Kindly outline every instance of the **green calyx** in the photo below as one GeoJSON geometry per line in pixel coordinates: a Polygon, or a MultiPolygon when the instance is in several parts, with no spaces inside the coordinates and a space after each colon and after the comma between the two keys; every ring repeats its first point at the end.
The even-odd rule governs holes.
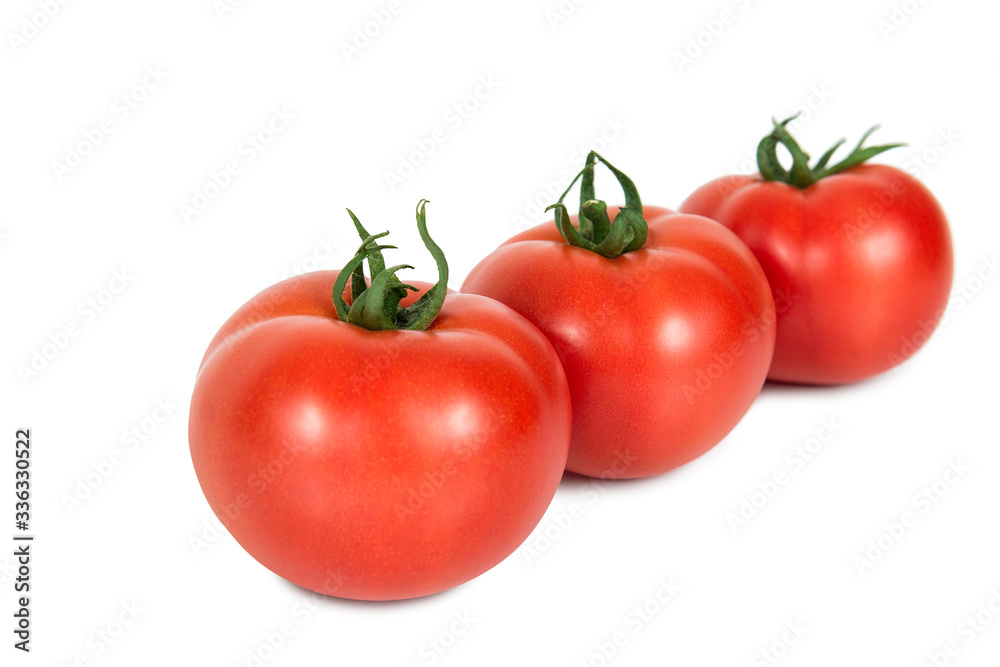
{"type": "Polygon", "coordinates": [[[571,245],[589,250],[610,258],[639,249],[645,244],[648,236],[648,226],[642,214],[642,204],[635,185],[628,177],[592,150],[588,155],[583,169],[574,179],[556,203],[546,208],[546,212],[555,208],[555,223],[562,237],[571,245]],[[622,188],[626,203],[611,222],[607,211],[607,204],[595,198],[594,169],[597,160],[604,164],[614,175],[622,188]],[[574,226],[563,201],[576,182],[581,179],[579,228],[574,226]]]}
{"type": "Polygon", "coordinates": [[[396,248],[390,245],[380,245],[376,242],[390,233],[369,234],[352,211],[348,210],[357,231],[363,241],[357,252],[340,273],[333,287],[333,300],[340,320],[374,331],[391,330],[426,330],[439,314],[447,293],[448,265],[442,250],[429,236],[426,226],[425,207],[428,200],[421,200],[417,206],[416,216],[419,233],[424,244],[437,263],[439,281],[411,305],[403,308],[399,304],[409,291],[417,291],[416,287],[400,282],[396,276],[397,271],[414,267],[403,264],[386,268],[381,251],[396,248]],[[349,278],[351,282],[352,303],[348,306],[343,296],[349,278]],[[364,275],[364,263],[367,259],[370,276],[370,286],[364,275]]]}
{"type": "Polygon", "coordinates": [[[864,134],[858,144],[845,159],[831,166],[827,166],[833,154],[846,140],[841,139],[825,153],[813,167],[809,166],[810,156],[804,152],[786,128],[787,124],[797,118],[797,114],[779,123],[773,119],[774,129],[770,134],[762,139],[757,148],[757,160],[760,173],[765,181],[780,181],[804,189],[821,179],[861,164],[882,152],[904,145],[900,143],[877,146],[863,147],[864,142],[880,125],[875,125],[864,134]],[[792,169],[785,169],[777,158],[777,148],[779,144],[784,145],[792,157],[792,169]]]}

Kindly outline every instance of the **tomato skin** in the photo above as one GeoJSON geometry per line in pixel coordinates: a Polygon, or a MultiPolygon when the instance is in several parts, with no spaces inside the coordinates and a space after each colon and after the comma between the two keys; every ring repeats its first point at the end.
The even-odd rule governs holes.
{"type": "Polygon", "coordinates": [[[949,300],[953,271],[952,240],[945,215],[933,195],[918,181],[901,170],[886,165],[866,164],[823,178],[804,190],[779,182],[763,182],[759,177],[729,176],[711,182],[696,190],[681,206],[681,211],[713,217],[736,233],[755,253],[772,287],[778,309],[777,341],[769,378],[777,381],[816,384],[839,384],[863,380],[896,366],[914,353],[936,327],[949,300]]]}
{"type": "Polygon", "coordinates": [[[655,476],[698,457],[719,442],[738,422],[758,394],[769,366],[775,334],[772,296],[758,262],[738,238],[719,224],[700,216],[680,215],[659,207],[643,207],[650,234],[644,247],[611,259],[565,243],[551,221],[514,236],[476,266],[466,278],[461,291],[485,295],[509,305],[536,325],[556,347],[567,375],[573,406],[572,441],[567,469],[591,477],[628,478],[655,476]]]}
{"type": "Polygon", "coordinates": [[[369,600],[402,599],[432,594],[470,580],[502,561],[529,535],[549,505],[565,469],[571,420],[567,382],[553,348],[533,326],[501,304],[475,295],[450,295],[428,331],[371,331],[337,320],[330,293],[338,272],[322,271],[284,281],[257,295],[231,317],[211,343],[196,381],[190,412],[189,437],[194,466],[208,503],[240,544],[259,562],[296,585],[338,597],[369,600]]]}

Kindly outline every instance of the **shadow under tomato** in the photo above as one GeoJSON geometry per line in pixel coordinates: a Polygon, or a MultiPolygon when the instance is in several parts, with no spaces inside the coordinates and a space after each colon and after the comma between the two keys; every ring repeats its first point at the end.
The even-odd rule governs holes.
{"type": "Polygon", "coordinates": [[[761,390],[760,395],[792,395],[810,393],[827,393],[834,394],[842,391],[846,391],[858,386],[870,383],[878,379],[877,377],[844,384],[812,384],[767,380],[761,390]]]}
{"type": "Polygon", "coordinates": [[[292,590],[301,594],[311,594],[317,596],[320,602],[338,605],[361,607],[368,606],[373,608],[377,606],[387,606],[400,607],[410,605],[418,605],[425,601],[442,599],[453,593],[458,586],[425,596],[395,600],[361,600],[338,597],[334,595],[323,594],[301,586],[282,578],[278,577],[283,585],[292,590]]]}
{"type": "Polygon", "coordinates": [[[567,489],[581,489],[595,484],[635,488],[647,483],[654,483],[658,480],[667,479],[677,471],[682,469],[690,463],[660,474],[648,477],[630,478],[597,478],[579,474],[568,470],[564,471],[559,487],[567,489]]]}

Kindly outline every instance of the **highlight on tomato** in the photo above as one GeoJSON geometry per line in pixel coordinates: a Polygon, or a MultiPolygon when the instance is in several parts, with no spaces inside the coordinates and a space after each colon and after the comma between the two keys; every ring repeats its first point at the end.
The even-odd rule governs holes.
{"type": "Polygon", "coordinates": [[[527,230],[504,243],[469,272],[461,291],[487,296],[503,302],[527,318],[547,336],[559,354],[569,383],[573,418],[572,437],[567,468],[574,473],[603,478],[631,478],[657,475],[693,460],[720,442],[745,414],[761,388],[771,361],[775,331],[774,302],[762,269],[745,244],[723,226],[703,216],[678,214],[663,208],[643,205],[633,181],[593,151],[580,172],[554,206],[555,220],[527,230]],[[626,205],[609,207],[595,196],[594,172],[597,161],[609,168],[622,188],[626,205]],[[563,201],[578,180],[581,184],[579,215],[569,216],[563,201]]]}
{"type": "Polygon", "coordinates": [[[681,206],[680,211],[712,217],[737,234],[756,255],[779,302],[776,345],[769,378],[779,381],[814,384],[838,384],[859,381],[887,371],[909,358],[927,341],[941,319],[949,298],[953,272],[952,236],[944,212],[932,193],[911,175],[892,166],[866,163],[869,159],[900,144],[865,147],[864,143],[877,126],[870,129],[844,161],[828,166],[842,140],[821,156],[814,166],[786,127],[795,116],[780,123],[758,144],[758,176],[723,176],[697,189],[681,206]],[[792,164],[786,170],[776,154],[780,144],[791,154],[792,164]]]}
{"type": "Polygon", "coordinates": [[[425,596],[461,584],[492,568],[522,543],[543,516],[562,477],[568,453],[571,419],[569,390],[558,356],[549,342],[529,321],[509,308],[483,296],[448,293],[446,257],[427,232],[424,200],[416,211],[421,239],[437,263],[439,278],[434,285],[401,282],[395,275],[409,265],[385,266],[380,239],[388,233],[369,234],[351,212],[363,243],[343,271],[320,271],[285,280],[262,291],[232,314],[209,345],[197,376],[190,408],[189,441],[195,472],[211,508],[242,547],[265,567],[301,587],[342,598],[385,600],[425,596]]]}

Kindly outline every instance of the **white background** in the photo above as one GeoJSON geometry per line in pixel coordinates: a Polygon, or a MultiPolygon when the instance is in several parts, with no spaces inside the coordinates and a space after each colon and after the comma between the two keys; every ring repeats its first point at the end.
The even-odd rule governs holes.
{"type": "Polygon", "coordinates": [[[13,546],[1,555],[3,664],[396,665],[764,665],[772,649],[782,665],[923,664],[954,640],[952,665],[994,665],[1000,655],[1000,586],[1000,455],[996,433],[998,298],[994,264],[1000,245],[996,207],[998,5],[988,2],[893,2],[884,0],[659,3],[623,0],[527,2],[407,1],[357,54],[343,50],[389,0],[347,3],[245,1],[226,11],[211,0],[151,3],[104,0],[61,3],[7,0],[0,15],[0,310],[2,318],[3,541],[14,532],[12,486],[14,429],[30,426],[33,436],[33,652],[13,650],[13,546]],[[430,229],[450,258],[453,289],[480,258],[541,213],[592,144],[632,176],[647,203],[675,207],[695,188],[715,176],[752,169],[747,160],[771,121],[803,110],[794,134],[816,156],[842,136],[851,145],[871,124],[884,124],[872,141],[909,143],[876,159],[916,171],[945,206],[956,243],[955,293],[944,323],[923,350],[900,369],[860,385],[832,389],[767,387],[738,428],[703,458],[657,479],[598,486],[567,479],[533,537],[502,564],[468,584],[430,598],[391,604],[319,600],[263,569],[217,526],[194,476],[186,438],[187,407],[200,356],[219,325],[252,294],[294,272],[342,266],[357,243],[344,208],[350,206],[372,230],[391,229],[399,261],[416,261],[413,278],[434,279],[433,263],[418,244],[412,209],[426,196],[430,229]],[[735,533],[726,518],[780,470],[791,478],[735,533]],[[819,434],[825,419],[840,425],[814,458],[797,470],[786,454],[819,434]],[[241,169],[194,217],[181,214],[232,159],[241,169]],[[251,160],[245,142],[268,126],[276,110],[295,117],[251,160]],[[386,179],[439,129],[444,140],[393,188],[386,179]],[[952,462],[969,469],[927,508],[914,497],[943,477],[952,462]],[[85,488],[117,449],[122,458],[96,489],[85,488]],[[896,539],[883,533],[907,511],[917,520],[896,539]],[[857,565],[879,538],[888,547],[870,568],[857,565]],[[670,580],[681,590],[666,604],[655,599],[670,580]],[[132,428],[147,431],[134,450],[122,438],[132,428]],[[153,422],[158,400],[174,406],[161,424],[153,422]],[[44,369],[25,377],[34,355],[45,352],[44,369]],[[54,165],[87,152],[68,172],[54,165]],[[983,609],[981,630],[964,620],[983,609]]]}

